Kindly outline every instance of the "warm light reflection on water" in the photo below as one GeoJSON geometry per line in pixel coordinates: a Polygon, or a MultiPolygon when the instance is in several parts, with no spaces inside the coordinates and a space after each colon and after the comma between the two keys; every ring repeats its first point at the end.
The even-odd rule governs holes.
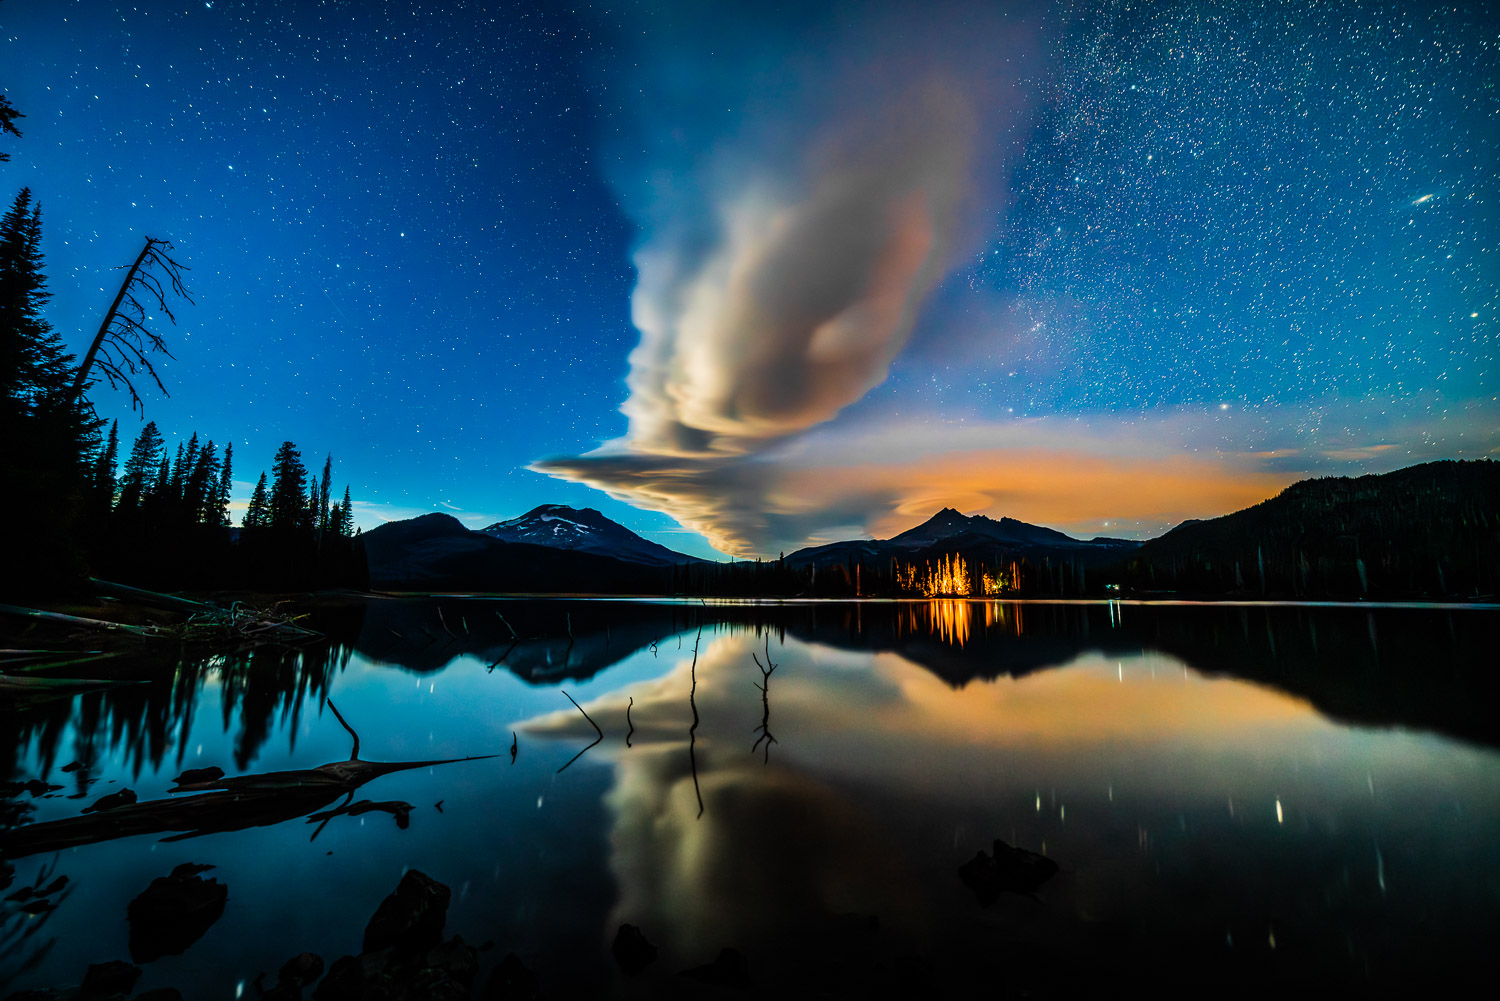
{"type": "MultiPolygon", "coordinates": [[[[842,941],[858,965],[922,955],[955,988],[993,955],[1034,958],[1008,968],[1016,986],[1044,993],[1106,968],[1127,979],[1218,977],[1259,984],[1308,975],[1349,987],[1480,961],[1500,912],[1500,755],[1423,728],[1478,732],[1483,673],[1442,674],[1485,650],[1493,618],[1433,620],[1402,611],[1070,606],[945,600],[772,606],[541,602],[449,607],[450,637],[427,603],[374,603],[336,654],[218,660],[160,683],[79,697],[3,720],[19,778],[42,777],[67,788],[32,804],[32,821],[68,819],[99,794],[128,786],[146,802],[161,800],[180,769],[215,764],[234,775],[314,766],[348,757],[348,737],[325,708],[328,695],[361,731],[364,757],[395,762],[499,753],[500,757],[380,776],[358,795],[414,805],[407,829],[380,813],[334,818],[317,838],[301,816],[175,843],[150,835],[78,844],[58,857],[77,892],[45,920],[33,942],[57,941],[10,988],[75,982],[82,965],[125,955],[124,907],[148,883],[181,861],[213,864],[231,892],[223,918],[185,955],[154,960],[138,989],[173,984],[192,996],[221,996],[305,949],[330,959],[357,950],[364,922],[406,867],[422,868],[454,890],[448,930],[520,954],[564,993],[603,995],[626,990],[605,949],[620,921],[638,924],[661,950],[657,988],[731,944],[753,959],[758,985],[801,983],[809,944],[842,941]],[[996,839],[1053,857],[1064,869],[1032,898],[1010,894],[983,910],[956,877],[957,867],[996,839]],[[1420,687],[1409,681],[1415,651],[1427,651],[1420,687]],[[1324,713],[1330,709],[1382,725],[1351,726],[1324,713]],[[73,759],[91,761],[84,773],[59,771],[73,759]]],[[[18,879],[31,880],[46,854],[17,859],[18,879]]]]}

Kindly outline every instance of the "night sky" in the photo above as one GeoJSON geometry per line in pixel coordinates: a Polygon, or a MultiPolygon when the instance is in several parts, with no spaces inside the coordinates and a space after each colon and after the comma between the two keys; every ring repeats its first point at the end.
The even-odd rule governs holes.
{"type": "MultiPolygon", "coordinates": [[[[1227,514],[1308,475],[1373,473],[1435,458],[1475,458],[1500,452],[1494,361],[1500,289],[1500,20],[1484,6],[1244,3],[627,4],[605,8],[452,3],[0,1],[0,88],[25,116],[0,173],[7,199],[28,184],[41,201],[53,324],[81,354],[145,235],[173,240],[197,304],[180,309],[161,368],[171,398],[142,394],[170,444],[192,433],[234,443],[238,502],[284,438],[298,442],[312,466],[335,455],[335,492],[350,483],[360,525],[446,509],[474,528],[548,501],[596,508],[656,541],[690,552],[774,555],[811,541],[899,532],[945,505],[1091,534],[1148,537],[1185,518],[1227,514]]],[[[125,396],[97,386],[91,398],[130,440],[140,425],[125,396]]]]}

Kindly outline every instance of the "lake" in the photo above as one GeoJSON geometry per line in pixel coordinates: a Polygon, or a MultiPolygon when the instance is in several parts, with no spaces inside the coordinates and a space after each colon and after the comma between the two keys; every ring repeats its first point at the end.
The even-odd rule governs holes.
{"type": "Polygon", "coordinates": [[[366,922],[411,868],[451,888],[445,933],[480,946],[481,979],[509,952],[535,972],[544,991],[563,996],[724,993],[678,975],[734,948],[756,989],[822,988],[833,994],[1069,993],[1094,986],[1208,984],[1234,993],[1289,982],[1362,990],[1435,983],[1486,967],[1500,919],[1500,766],[1494,608],[939,601],[751,603],[455,597],[348,601],[313,615],[328,644],[125,666],[141,683],[0,710],[0,771],[62,787],[0,799],[0,842],[18,888],[68,881],[37,914],[8,899],[0,908],[0,992],[79,983],[88,964],[131,957],[130,901],[181,863],[199,863],[229,891],[220,916],[178,951],[145,959],[137,991],[170,984],[191,998],[254,997],[290,956],[311,951],[327,961],[359,952],[366,922]],[[182,771],[217,766],[230,777],[302,770],[351,758],[351,737],[338,715],[358,734],[361,762],[431,763],[372,775],[354,791],[259,789],[224,808],[180,807],[194,792],[168,793],[182,771]],[[1060,867],[1032,893],[1006,891],[984,906],[958,871],[998,839],[1060,867]],[[622,923],[636,925],[660,954],[637,978],[623,975],[608,949],[622,923]],[[128,812],[81,814],[98,798],[129,788],[138,800],[128,812]]]}

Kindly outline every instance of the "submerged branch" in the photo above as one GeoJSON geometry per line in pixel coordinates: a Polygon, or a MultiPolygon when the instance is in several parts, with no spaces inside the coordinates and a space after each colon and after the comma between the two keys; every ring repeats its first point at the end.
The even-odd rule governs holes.
{"type": "Polygon", "coordinates": [[[594,741],[581,750],[563,766],[558,769],[559,774],[570,766],[588,750],[603,740],[603,732],[582,707],[567,693],[563,690],[562,694],[573,704],[596,731],[598,735],[594,741]]]}
{"type": "Polygon", "coordinates": [[[765,653],[766,661],[763,666],[752,650],[751,657],[762,674],[762,683],[754,686],[762,692],[763,714],[761,723],[754,732],[760,733],[752,747],[752,753],[765,743],[763,763],[768,764],[770,745],[778,742],[769,729],[769,718],[770,712],[768,690],[770,676],[778,666],[772,662],[769,653],[769,632],[765,639],[765,653]]]}
{"type": "Polygon", "coordinates": [[[704,811],[695,753],[696,731],[700,721],[695,699],[696,685],[696,665],[702,628],[700,623],[695,642],[690,670],[691,684],[689,698],[693,721],[689,729],[690,743],[689,747],[690,763],[696,796],[699,808],[697,818],[700,819],[704,811]]]}
{"type": "Polygon", "coordinates": [[[359,760],[360,739],[358,733],[354,730],[337,709],[330,697],[327,703],[340,724],[351,736],[354,741],[349,761],[355,761],[359,760]]]}

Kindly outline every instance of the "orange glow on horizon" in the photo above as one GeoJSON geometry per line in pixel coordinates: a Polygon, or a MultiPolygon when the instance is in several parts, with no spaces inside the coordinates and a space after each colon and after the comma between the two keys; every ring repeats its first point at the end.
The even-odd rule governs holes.
{"type": "Polygon", "coordinates": [[[1104,457],[1096,454],[1035,449],[988,449],[929,455],[910,463],[875,463],[790,472],[790,491],[810,507],[852,495],[886,494],[894,498],[889,511],[865,526],[875,538],[891,538],[947,505],[968,513],[1011,518],[1064,530],[1093,532],[1105,522],[1139,522],[1154,526],[1223,515],[1249,507],[1281,492],[1295,477],[1245,470],[1225,461],[1186,456],[1163,458],[1104,457]]]}

